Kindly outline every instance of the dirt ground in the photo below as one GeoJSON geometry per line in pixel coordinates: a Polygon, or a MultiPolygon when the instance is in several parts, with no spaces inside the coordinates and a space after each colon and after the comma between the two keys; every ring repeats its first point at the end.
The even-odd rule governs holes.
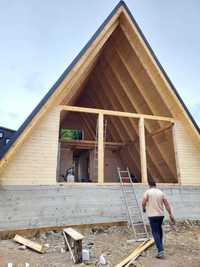
{"type": "MultiPolygon", "coordinates": [[[[165,237],[164,238],[166,258],[164,259],[156,259],[155,256],[156,251],[154,246],[150,248],[139,257],[133,266],[142,267],[200,267],[200,222],[194,222],[186,221],[184,222],[179,222],[174,229],[167,225],[164,226],[165,237]]],[[[62,233],[58,232],[58,233],[52,231],[45,234],[39,234],[31,238],[33,240],[47,245],[48,248],[46,254],[40,254],[27,248],[24,250],[20,250],[20,245],[11,240],[0,240],[0,267],[74,267],[85,266],[86,263],[74,265],[71,260],[69,252],[66,252],[62,233]]],[[[86,264],[89,266],[101,266],[98,262],[100,254],[103,254],[107,262],[105,266],[110,267],[114,266],[131,253],[138,244],[138,243],[130,244],[126,241],[132,238],[131,231],[124,227],[112,227],[108,228],[96,228],[80,230],[81,233],[85,235],[85,240],[82,247],[90,249],[90,261],[86,264]]]]}

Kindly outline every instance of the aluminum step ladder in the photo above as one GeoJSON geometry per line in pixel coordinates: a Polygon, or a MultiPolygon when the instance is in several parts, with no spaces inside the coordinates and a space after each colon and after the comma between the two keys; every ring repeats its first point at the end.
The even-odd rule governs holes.
{"type": "MultiPolygon", "coordinates": [[[[98,181],[98,118],[97,120],[96,130],[95,139],[94,155],[93,170],[93,174],[95,180],[95,177],[98,181]]],[[[105,145],[107,134],[107,120],[104,120],[104,143],[105,145]]]]}
{"type": "Polygon", "coordinates": [[[139,205],[135,192],[134,188],[134,184],[132,181],[130,173],[128,168],[125,170],[121,170],[118,166],[117,170],[120,181],[122,191],[125,205],[126,209],[126,213],[127,217],[128,225],[132,230],[134,234],[135,239],[132,241],[143,241],[149,239],[149,234],[147,230],[146,224],[145,224],[142,212],[139,206],[139,205]]]}

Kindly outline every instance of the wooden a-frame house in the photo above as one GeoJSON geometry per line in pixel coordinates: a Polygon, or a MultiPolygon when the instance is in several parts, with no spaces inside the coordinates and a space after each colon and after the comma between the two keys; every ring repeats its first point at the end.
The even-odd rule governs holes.
{"type": "Polygon", "coordinates": [[[146,183],[148,175],[153,177],[160,183],[191,185],[200,185],[200,140],[199,129],[177,92],[159,63],[142,33],[124,2],[120,2],[101,26],[89,42],[62,75],[17,132],[12,140],[1,154],[0,169],[0,185],[56,185],[60,183],[71,186],[71,183],[64,180],[66,169],[73,168],[75,179],[73,183],[108,184],[118,183],[117,167],[124,169],[128,166],[135,182],[146,183]],[[61,132],[69,129],[79,133],[79,139],[64,138],[61,132]]]}

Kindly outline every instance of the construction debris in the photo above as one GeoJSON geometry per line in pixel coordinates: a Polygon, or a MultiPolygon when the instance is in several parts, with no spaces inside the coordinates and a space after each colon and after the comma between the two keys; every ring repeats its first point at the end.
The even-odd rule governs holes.
{"type": "Polygon", "coordinates": [[[26,250],[27,247],[25,245],[21,245],[17,248],[21,250],[26,250]]]}
{"type": "Polygon", "coordinates": [[[82,241],[84,238],[84,236],[72,228],[65,228],[64,230],[63,228],[63,233],[65,241],[67,246],[65,247],[70,251],[72,259],[73,259],[74,263],[81,263],[82,261],[82,241]],[[73,250],[72,252],[72,248],[73,246],[73,250]]]}
{"type": "MultiPolygon", "coordinates": [[[[127,244],[127,239],[131,238],[132,231],[126,227],[122,226],[102,227],[96,227],[98,226],[91,228],[80,229],[81,232],[85,237],[83,241],[83,249],[88,249],[90,258],[88,262],[87,261],[76,265],[71,261],[70,253],[65,251],[65,243],[62,232],[54,234],[54,231],[45,232],[47,239],[42,238],[41,233],[34,233],[34,235],[23,236],[31,239],[31,240],[45,245],[49,244],[47,253],[43,254],[37,253],[27,248],[26,250],[20,250],[18,245],[12,240],[0,240],[0,266],[7,266],[7,262],[12,262],[14,266],[25,266],[26,261],[32,266],[49,266],[47,267],[62,266],[85,266],[87,265],[92,267],[96,266],[101,267],[97,265],[99,261],[99,256],[103,254],[107,263],[106,267],[112,267],[117,265],[137,248],[139,244],[135,243],[127,244]],[[65,252],[62,254],[63,248],[65,252]]],[[[176,232],[168,225],[164,225],[164,244],[166,257],[164,262],[159,260],[155,257],[156,253],[156,247],[151,247],[144,252],[133,262],[132,267],[147,267],[156,267],[161,266],[161,262],[166,266],[180,267],[178,266],[186,267],[191,266],[200,267],[200,261],[199,253],[200,243],[200,221],[184,221],[176,223],[176,232]]]]}
{"type": "Polygon", "coordinates": [[[106,265],[107,263],[105,256],[102,254],[101,256],[100,254],[99,260],[99,264],[102,265],[106,265]]]}
{"type": "Polygon", "coordinates": [[[13,239],[14,241],[19,243],[38,252],[41,253],[47,252],[46,251],[46,250],[45,246],[42,245],[38,243],[34,242],[19,235],[15,235],[14,239],[13,239]]]}
{"type": "Polygon", "coordinates": [[[89,249],[82,249],[82,261],[85,262],[89,262],[90,258],[90,254],[89,249]]]}
{"type": "Polygon", "coordinates": [[[148,239],[150,240],[147,240],[142,243],[127,257],[121,262],[114,267],[121,267],[125,266],[127,267],[131,265],[129,264],[132,264],[142,253],[143,252],[148,248],[154,244],[154,240],[152,239],[148,239]]]}

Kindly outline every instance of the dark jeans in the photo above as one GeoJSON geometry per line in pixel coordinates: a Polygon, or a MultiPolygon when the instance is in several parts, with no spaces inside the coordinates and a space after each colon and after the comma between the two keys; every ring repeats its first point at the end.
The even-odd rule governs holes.
{"type": "Polygon", "coordinates": [[[158,252],[160,252],[164,250],[163,247],[163,236],[162,225],[164,217],[165,216],[158,216],[154,217],[149,217],[149,220],[150,224],[153,237],[155,241],[156,246],[158,250],[158,252]]]}

